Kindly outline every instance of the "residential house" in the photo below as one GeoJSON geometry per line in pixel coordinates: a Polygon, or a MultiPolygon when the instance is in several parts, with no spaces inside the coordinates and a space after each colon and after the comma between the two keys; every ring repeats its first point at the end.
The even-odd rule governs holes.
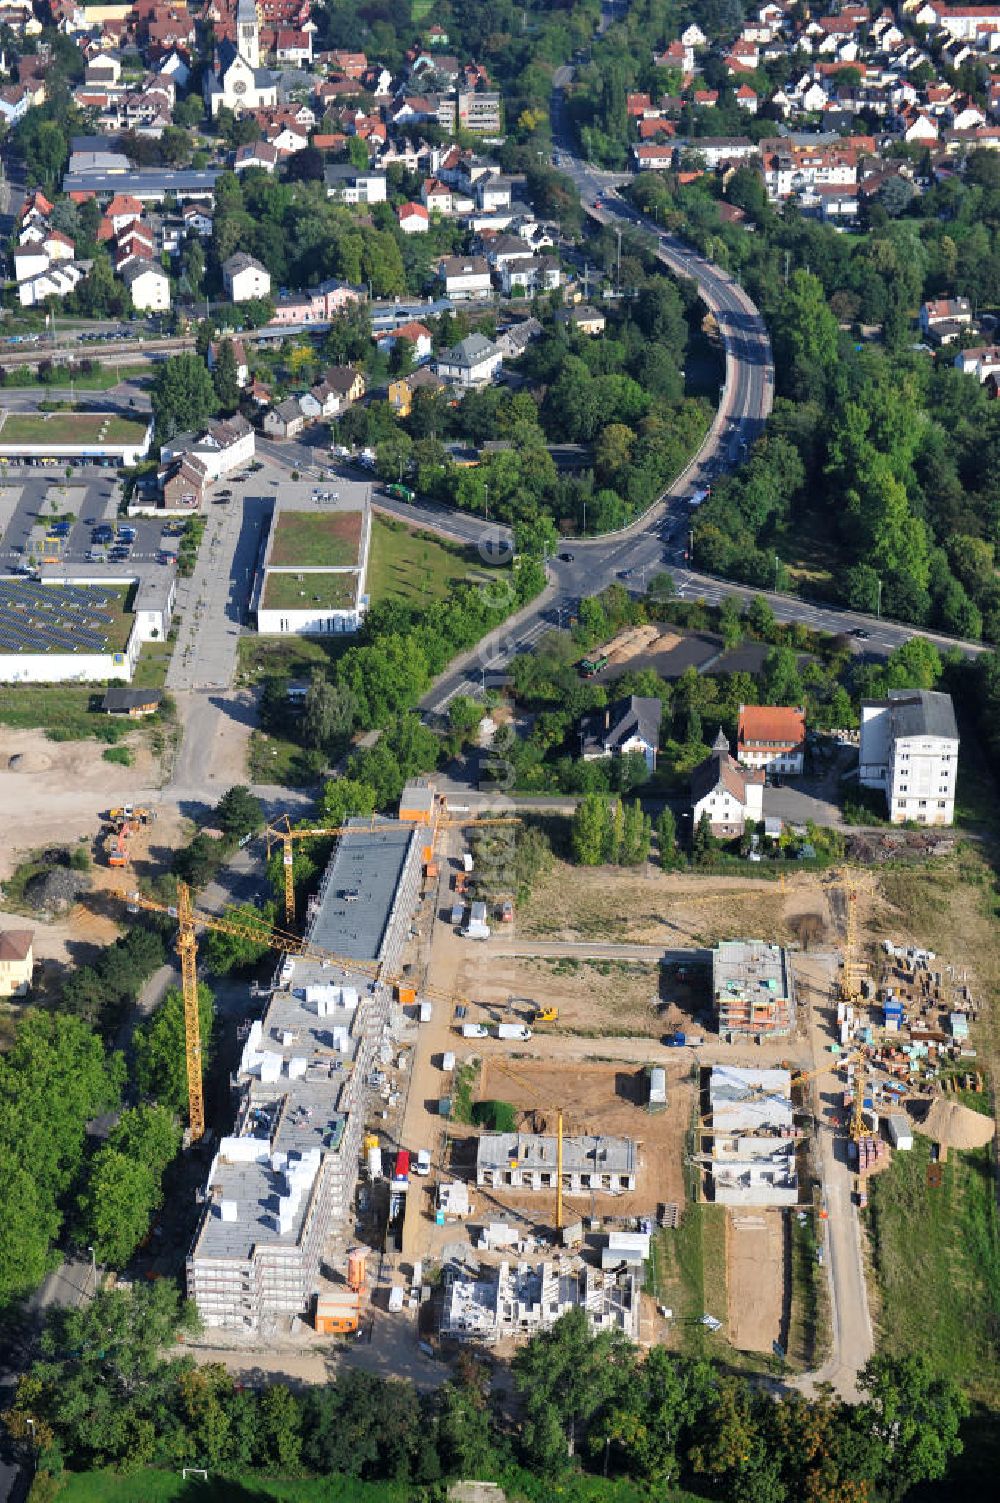
{"type": "Polygon", "coordinates": [[[708,815],[713,834],[726,839],[741,835],[748,820],[759,822],[763,816],[763,795],[765,776],[763,771],[743,768],[730,754],[728,741],[720,728],[709,756],[693,770],[691,777],[692,827],[697,828],[704,814],[708,815]]]}
{"type": "Polygon", "coordinates": [[[265,414],[262,425],[265,433],[270,437],[278,439],[289,439],[298,435],[305,428],[306,418],[297,398],[289,397],[272,408],[265,414]]]}
{"type": "Polygon", "coordinates": [[[973,374],[981,384],[1000,373],[1000,346],[980,346],[963,350],[954,359],[954,366],[966,374],[973,374]]]}
{"type": "Polygon", "coordinates": [[[139,311],[167,311],[170,307],[170,285],[168,276],[159,265],[140,257],[133,257],[119,268],[122,279],[128,289],[135,309],[139,311]]]}
{"type": "Polygon", "coordinates": [[[84,279],[89,263],[61,261],[46,264],[45,268],[19,282],[17,287],[18,299],[22,308],[44,305],[49,298],[64,298],[84,279]]]}
{"type": "Polygon", "coordinates": [[[802,774],[804,762],[806,729],[804,709],[797,707],[744,705],[739,706],[737,737],[737,759],[741,765],[773,774],[802,774]]]}
{"type": "Polygon", "coordinates": [[[500,273],[501,287],[506,296],[532,296],[545,291],[558,290],[562,281],[562,275],[558,259],[552,255],[515,260],[503,266],[500,273]]]}
{"type": "Polygon", "coordinates": [[[582,717],[580,731],[581,757],[586,761],[637,754],[642,756],[650,773],[655,770],[662,713],[662,703],[658,697],[631,695],[582,717]]]}
{"type": "Polygon", "coordinates": [[[422,361],[430,356],[432,349],[432,332],[421,322],[411,321],[380,335],[376,341],[379,349],[390,353],[400,339],[410,343],[415,361],[422,361]]]}
{"type": "Polygon", "coordinates": [[[257,259],[245,252],[236,252],[225,260],[222,266],[224,287],[232,302],[239,303],[267,297],[270,293],[271,279],[266,267],[257,259]]]}
{"type": "Polygon", "coordinates": [[[214,481],[247,465],[253,460],[255,451],[255,433],[249,422],[240,415],[231,418],[212,421],[199,433],[187,433],[179,435],[161,445],[161,459],[165,462],[187,458],[196,459],[204,466],[210,481],[214,481]]]}
{"type": "Polygon", "coordinates": [[[355,167],[351,164],[332,164],[325,167],[324,176],[327,198],[347,204],[368,204],[385,202],[387,197],[385,173],[355,167]]]}
{"type": "Polygon", "coordinates": [[[389,383],[387,395],[389,403],[396,415],[402,418],[408,417],[412,409],[414,396],[421,390],[433,393],[447,389],[445,383],[426,366],[405,377],[397,378],[389,383]]]}
{"type": "Polygon", "coordinates": [[[933,329],[943,324],[959,326],[969,326],[972,322],[972,311],[970,301],[966,297],[930,299],[921,306],[919,317],[920,326],[925,335],[930,334],[933,329]]]}
{"type": "Polygon", "coordinates": [[[185,456],[162,465],[158,472],[158,484],[164,511],[175,513],[197,512],[202,508],[210,492],[211,482],[207,469],[201,459],[185,456]]]}
{"type": "Polygon", "coordinates": [[[423,204],[415,202],[406,202],[397,211],[397,217],[401,231],[406,234],[428,233],[429,228],[429,213],[427,207],[423,204]]]}
{"type": "Polygon", "coordinates": [[[482,334],[473,332],[451,348],[439,354],[436,361],[436,372],[441,379],[464,390],[482,387],[492,382],[502,366],[502,356],[496,345],[482,334]]]}
{"type": "Polygon", "coordinates": [[[483,256],[449,256],[442,258],[439,268],[446,296],[455,300],[467,300],[489,296],[492,287],[488,263],[483,256]]]}
{"type": "MultiPolygon", "coordinates": [[[[237,386],[243,390],[249,383],[249,367],[245,347],[241,340],[233,338],[231,344],[236,365],[236,376],[237,386]]],[[[210,371],[214,370],[218,362],[219,354],[223,341],[213,341],[208,345],[207,358],[207,366],[210,371]]]]}
{"type": "Polygon", "coordinates": [[[273,174],[277,167],[281,154],[275,145],[262,139],[256,142],[243,145],[237,148],[234,159],[233,171],[238,174],[251,168],[255,168],[273,174]]]}
{"type": "Polygon", "coordinates": [[[959,737],[951,697],[944,693],[925,690],[891,689],[885,699],[862,702],[858,778],[862,786],[884,791],[891,823],[915,822],[930,825],[950,825],[953,821],[958,761],[959,737]]]}
{"type": "Polygon", "coordinates": [[[451,188],[434,178],[424,179],[421,189],[421,199],[429,214],[437,214],[443,216],[450,216],[453,211],[453,193],[451,188]]]}
{"type": "Polygon", "coordinates": [[[604,333],[606,326],[606,316],[601,310],[590,305],[581,304],[569,309],[562,310],[556,315],[557,321],[565,324],[579,333],[589,336],[596,336],[604,333]]]}
{"type": "Polygon", "coordinates": [[[498,333],[495,341],[502,358],[505,363],[519,358],[533,341],[542,335],[543,328],[540,322],[531,316],[511,325],[498,333]]]}
{"type": "Polygon", "coordinates": [[[0,929],[0,997],[24,996],[30,991],[34,966],[33,947],[34,931],[29,929],[0,929]]]}

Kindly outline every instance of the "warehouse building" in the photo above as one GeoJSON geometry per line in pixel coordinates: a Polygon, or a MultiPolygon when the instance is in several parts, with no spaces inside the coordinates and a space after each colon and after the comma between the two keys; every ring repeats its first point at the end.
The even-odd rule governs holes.
{"type": "Polygon", "coordinates": [[[187,1290],[206,1325],[264,1337],[287,1327],[292,1318],[305,1316],[320,1284],[321,1261],[330,1232],[348,1228],[368,1107],[366,1083],[388,1028],[390,987],[372,976],[380,965],[391,975],[398,967],[418,897],[421,866],[421,838],[412,825],[389,819],[340,840],[309,913],[306,946],[348,959],[346,964],[288,956],[279,967],[265,1015],[247,1027],[234,1084],[239,1100],[233,1134],[222,1138],[203,1193],[204,1210],[187,1263],[187,1290]]]}
{"type": "MultiPolygon", "coordinates": [[[[521,1133],[497,1133],[480,1136],[477,1148],[476,1184],[482,1187],[510,1188],[528,1191],[550,1190],[556,1187],[558,1143],[555,1136],[521,1133]]],[[[597,1192],[615,1195],[636,1189],[638,1174],[636,1144],[630,1139],[588,1135],[577,1137],[564,1137],[562,1151],[562,1186],[565,1193],[597,1192]]]]}
{"type": "Polygon", "coordinates": [[[794,985],[788,952],[781,947],[758,940],[722,942],[713,952],[712,983],[720,1035],[729,1041],[746,1037],[760,1038],[785,1036],[793,1031],[795,1019],[794,985]]]}

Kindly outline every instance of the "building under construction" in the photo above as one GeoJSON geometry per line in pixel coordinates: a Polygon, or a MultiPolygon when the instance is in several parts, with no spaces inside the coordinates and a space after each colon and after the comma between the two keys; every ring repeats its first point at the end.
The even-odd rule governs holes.
{"type": "Polygon", "coordinates": [[[619,1329],[634,1340],[638,1339],[640,1310],[639,1285],[635,1274],[627,1271],[601,1272],[574,1258],[559,1266],[547,1261],[533,1267],[525,1262],[513,1268],[505,1261],[496,1270],[484,1270],[481,1278],[452,1271],[446,1274],[441,1334],[463,1341],[475,1341],[489,1345],[504,1339],[526,1339],[552,1326],[566,1311],[583,1308],[594,1333],[619,1329]]]}
{"type": "MultiPolygon", "coordinates": [[[[482,1134],[477,1145],[476,1184],[481,1187],[506,1188],[528,1191],[549,1190],[556,1188],[558,1157],[557,1136],[523,1133],[482,1134]]],[[[631,1139],[586,1135],[564,1138],[562,1148],[562,1184],[564,1193],[577,1194],[588,1191],[610,1194],[633,1192],[637,1184],[638,1159],[635,1144],[631,1139]]]]}
{"type": "Polygon", "coordinates": [[[788,952],[781,947],[758,940],[722,942],[713,952],[712,983],[720,1036],[724,1039],[777,1037],[790,1034],[794,1030],[795,1016],[794,985],[788,952]]]}
{"type": "Polygon", "coordinates": [[[238,1101],[233,1133],[221,1140],[204,1189],[204,1209],[187,1263],[187,1290],[206,1326],[267,1335],[296,1315],[305,1316],[320,1283],[320,1264],[330,1232],[349,1226],[368,1105],[368,1079],[389,1024],[390,986],[361,967],[380,965],[385,976],[397,974],[419,893],[423,834],[412,823],[384,820],[339,842],[310,911],[305,943],[348,959],[347,965],[286,955],[276,973],[263,1018],[249,1026],[232,1084],[238,1101]]]}

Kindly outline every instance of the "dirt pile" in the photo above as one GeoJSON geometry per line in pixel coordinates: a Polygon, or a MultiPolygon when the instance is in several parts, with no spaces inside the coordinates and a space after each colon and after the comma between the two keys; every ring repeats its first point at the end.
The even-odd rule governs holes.
{"type": "Polygon", "coordinates": [[[58,913],[66,911],[75,904],[80,893],[88,889],[90,885],[88,875],[62,866],[57,866],[31,880],[25,887],[25,899],[29,905],[40,912],[58,913]]]}
{"type": "Polygon", "coordinates": [[[938,1098],[932,1104],[924,1120],[916,1125],[917,1130],[935,1140],[943,1146],[960,1150],[981,1147],[989,1143],[994,1135],[994,1124],[992,1118],[982,1115],[959,1103],[938,1098]]]}

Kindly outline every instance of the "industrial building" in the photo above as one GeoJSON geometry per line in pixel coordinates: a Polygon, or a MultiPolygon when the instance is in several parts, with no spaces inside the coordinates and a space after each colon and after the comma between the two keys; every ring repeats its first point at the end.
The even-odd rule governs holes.
{"type": "Polygon", "coordinates": [[[461,1340],[474,1340],[488,1345],[504,1339],[526,1339],[550,1327],[567,1311],[582,1307],[594,1332],[619,1329],[635,1341],[639,1333],[639,1287],[633,1272],[602,1272],[575,1258],[560,1267],[546,1261],[534,1268],[525,1262],[512,1269],[506,1261],[480,1278],[447,1272],[441,1329],[441,1334],[461,1340]]]}
{"type": "Polygon", "coordinates": [[[305,1316],[320,1286],[320,1262],[330,1233],[349,1224],[367,1112],[367,1082],[388,1027],[390,986],[372,975],[376,966],[392,975],[398,968],[418,896],[421,867],[421,837],[411,824],[388,819],[340,841],[309,912],[306,945],[347,959],[347,964],[287,956],[280,966],[263,1018],[248,1025],[233,1086],[238,1102],[233,1133],[221,1140],[204,1189],[204,1208],[187,1263],[187,1291],[206,1325],[266,1336],[297,1316],[305,1316]]]}
{"type": "Polygon", "coordinates": [[[729,1041],[742,1037],[778,1037],[790,1034],[794,1028],[795,1016],[794,984],[788,952],[781,947],[758,940],[722,942],[713,952],[712,985],[720,1035],[729,1041]]]}
{"type": "Polygon", "coordinates": [[[717,1203],[744,1206],[793,1206],[799,1201],[799,1184],[796,1156],[798,1137],[793,1124],[790,1072],[780,1069],[744,1069],[720,1064],[712,1069],[709,1084],[712,1194],[717,1203]]]}
{"type": "MultiPolygon", "coordinates": [[[[480,1187],[509,1188],[527,1191],[551,1190],[556,1186],[558,1144],[555,1136],[520,1133],[497,1133],[480,1136],[477,1149],[476,1182],[480,1187]]],[[[565,1193],[577,1194],[586,1191],[614,1194],[628,1193],[636,1188],[638,1163],[635,1143],[629,1139],[587,1135],[578,1137],[564,1137],[562,1149],[562,1186],[565,1193]]]]}
{"type": "Polygon", "coordinates": [[[87,464],[118,467],[135,465],[148,454],[153,436],[153,421],[111,412],[80,412],[26,413],[0,410],[0,463],[36,465],[87,464]]]}

